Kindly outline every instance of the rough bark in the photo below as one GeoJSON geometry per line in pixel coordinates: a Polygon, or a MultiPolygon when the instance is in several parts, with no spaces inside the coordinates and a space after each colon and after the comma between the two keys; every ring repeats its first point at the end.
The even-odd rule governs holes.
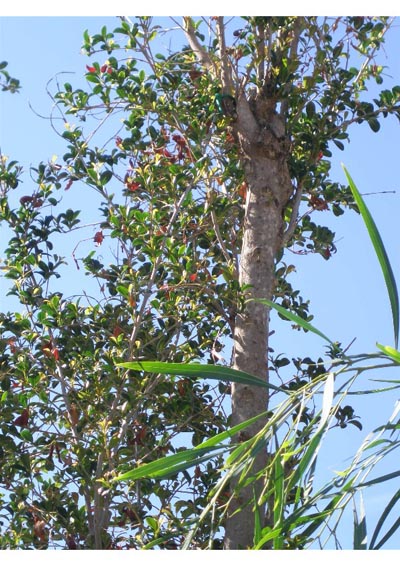
{"type": "MultiPolygon", "coordinates": [[[[260,91],[253,101],[248,102],[243,96],[238,102],[238,115],[236,130],[242,154],[248,193],[246,206],[239,278],[241,285],[249,285],[248,298],[272,298],[274,285],[275,257],[282,243],[283,229],[283,211],[292,193],[293,188],[287,165],[288,148],[283,120],[276,114],[273,102],[260,91]]],[[[234,341],[234,367],[268,381],[268,365],[267,360],[269,328],[269,310],[265,305],[249,300],[236,318],[234,341]]],[[[230,506],[226,526],[225,549],[245,549],[252,545],[254,533],[254,512],[252,507],[254,485],[237,492],[230,506]],[[246,505],[239,513],[233,514],[242,505],[246,505]]],[[[232,384],[232,426],[265,411],[268,406],[268,390],[239,384],[232,384]]],[[[246,435],[235,441],[244,440],[256,434],[265,424],[265,420],[261,419],[246,430],[246,435]]],[[[267,451],[259,453],[252,470],[254,474],[266,465],[267,451]]],[[[260,483],[256,487],[256,494],[262,488],[260,483]]],[[[231,487],[235,492],[235,483],[231,487]]]]}

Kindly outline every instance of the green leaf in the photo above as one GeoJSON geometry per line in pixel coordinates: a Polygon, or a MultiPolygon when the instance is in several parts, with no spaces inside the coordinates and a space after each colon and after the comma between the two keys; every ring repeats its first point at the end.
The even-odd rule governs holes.
{"type": "Polygon", "coordinates": [[[336,139],[333,139],[334,144],[335,144],[342,152],[345,148],[344,144],[340,141],[336,139]]]}
{"type": "Polygon", "coordinates": [[[194,466],[211,458],[211,452],[220,451],[217,455],[232,450],[233,445],[225,446],[221,443],[235,435],[242,430],[269,413],[265,412],[239,424],[207,440],[195,448],[182,451],[182,452],[161,458],[147,464],[140,465],[134,469],[118,476],[112,480],[115,482],[129,480],[135,480],[148,477],[155,478],[160,478],[167,477],[194,466]]]}
{"type": "Polygon", "coordinates": [[[89,82],[98,83],[98,85],[101,81],[101,79],[96,75],[92,73],[87,73],[86,76],[86,80],[89,82]]]}
{"type": "Polygon", "coordinates": [[[257,302],[268,305],[270,307],[276,310],[283,316],[287,319],[290,320],[305,329],[321,337],[328,342],[333,345],[334,342],[308,322],[303,319],[297,315],[287,310],[283,307],[267,299],[253,299],[257,302]]]}
{"type": "Polygon", "coordinates": [[[106,170],[100,174],[100,181],[101,185],[105,185],[110,181],[113,176],[113,172],[110,170],[106,170]]]}
{"type": "Polygon", "coordinates": [[[20,432],[20,436],[26,441],[31,442],[33,441],[33,437],[31,431],[27,429],[22,429],[20,432]]]}
{"type": "Polygon", "coordinates": [[[383,537],[379,543],[375,544],[376,540],[383,525],[389,514],[392,510],[400,498],[400,490],[397,490],[394,495],[386,506],[379,519],[377,523],[373,534],[371,540],[369,547],[371,549],[378,549],[386,541],[388,537],[387,538],[388,533],[383,537]]]}
{"type": "Polygon", "coordinates": [[[395,343],[395,347],[398,348],[399,328],[399,300],[396,282],[394,276],[393,271],[382,240],[374,221],[366,205],[345,166],[342,164],[343,169],[347,178],[352,193],[357,204],[366,226],[377,256],[383,273],[390,301],[392,313],[395,343]]]}
{"type": "Polygon", "coordinates": [[[378,132],[380,129],[380,125],[379,121],[375,118],[372,118],[368,120],[368,124],[372,130],[374,132],[378,132]]]}
{"type": "Polygon", "coordinates": [[[269,541],[271,540],[275,540],[277,536],[279,536],[282,530],[281,528],[271,530],[271,528],[269,527],[265,527],[262,532],[262,537],[258,542],[254,548],[254,550],[258,550],[262,549],[265,544],[269,541]]]}
{"type": "Polygon", "coordinates": [[[230,448],[217,446],[199,449],[197,448],[183,451],[173,455],[156,460],[148,464],[140,465],[136,468],[132,470],[120,475],[113,479],[113,481],[131,481],[146,478],[165,478],[184,470],[199,464],[211,457],[210,453],[218,450],[222,453],[230,448]]]}
{"type": "Polygon", "coordinates": [[[315,105],[314,102],[311,101],[307,103],[306,108],[306,113],[309,118],[311,118],[315,115],[316,111],[315,105]]]}
{"type": "Polygon", "coordinates": [[[362,495],[360,491],[360,516],[358,515],[356,506],[354,506],[354,522],[353,545],[353,550],[367,550],[367,532],[365,512],[362,495]]]}
{"type": "Polygon", "coordinates": [[[291,477],[288,483],[287,489],[288,493],[303,477],[315,459],[320,447],[322,439],[325,433],[328,424],[332,406],[334,394],[334,374],[330,373],[327,378],[324,389],[322,404],[322,411],[318,427],[315,434],[308,445],[306,450],[301,459],[294,473],[291,477]]]}
{"type": "Polygon", "coordinates": [[[377,347],[384,353],[397,363],[400,364],[400,352],[397,350],[389,346],[384,346],[378,343],[377,342],[377,347]]]}
{"type": "Polygon", "coordinates": [[[142,361],[144,362],[128,362],[117,364],[118,367],[123,367],[138,371],[145,371],[153,373],[169,375],[176,375],[194,378],[213,379],[221,381],[228,381],[268,388],[278,391],[283,391],[282,389],[264,381],[259,378],[245,372],[221,366],[209,364],[202,364],[196,363],[186,364],[162,362],[142,361]]]}
{"type": "MultiPolygon", "coordinates": [[[[283,468],[280,454],[278,454],[275,459],[274,464],[274,492],[273,499],[274,503],[273,506],[274,528],[281,528],[284,511],[285,498],[284,479],[284,468],[283,468]]],[[[281,550],[283,547],[283,537],[277,536],[274,542],[274,550],[281,550]]]]}

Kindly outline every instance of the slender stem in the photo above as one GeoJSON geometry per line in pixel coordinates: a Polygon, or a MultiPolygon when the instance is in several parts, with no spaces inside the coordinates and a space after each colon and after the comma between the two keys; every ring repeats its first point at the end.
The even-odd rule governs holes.
{"type": "Polygon", "coordinates": [[[224,18],[222,17],[217,17],[216,27],[220,53],[221,73],[222,92],[226,94],[232,94],[234,90],[231,71],[231,66],[229,61],[228,54],[226,46],[224,18]]]}
{"type": "Polygon", "coordinates": [[[210,55],[204,48],[199,41],[194,28],[192,20],[190,16],[183,16],[184,27],[184,31],[188,41],[191,48],[195,54],[199,62],[206,70],[210,71],[214,70],[214,66],[210,55]]]}

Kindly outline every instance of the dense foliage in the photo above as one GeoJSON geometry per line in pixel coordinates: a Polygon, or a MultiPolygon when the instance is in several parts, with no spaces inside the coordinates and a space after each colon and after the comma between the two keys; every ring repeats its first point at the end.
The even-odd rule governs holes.
{"type": "MultiPolygon", "coordinates": [[[[169,478],[145,477],[125,483],[111,481],[115,476],[168,455],[179,454],[229,429],[229,385],[185,376],[145,372],[119,363],[147,361],[230,365],[228,349],[233,337],[236,316],[246,305],[248,290],[239,284],[240,259],[248,188],[236,129],[236,97],[240,88],[251,104],[259,88],[286,120],[285,140],[293,191],[284,212],[284,244],[303,253],[318,253],[325,261],[336,251],[333,231],[318,223],[318,211],[330,210],[340,216],[347,207],[358,210],[350,188],[329,179],[332,143],[342,150],[350,124],[367,122],[374,132],[379,131],[379,120],[391,113],[399,117],[400,86],[382,91],[372,102],[367,97],[368,80],[382,84],[383,67],[374,61],[390,22],[387,18],[349,17],[320,21],[315,18],[235,18],[225,30],[230,45],[221,53],[221,36],[214,20],[193,22],[196,39],[204,45],[202,26],[208,26],[212,40],[206,51],[217,71],[207,73],[194,49],[175,39],[175,52],[154,54],[162,30],[152,18],[122,19],[113,33],[104,27],[95,35],[84,32],[84,50],[88,57],[85,89],[66,83],[54,96],[56,118],[61,118],[66,149],[61,159],[33,167],[28,191],[19,184],[23,173],[18,162],[0,157],[0,220],[10,233],[2,268],[11,285],[10,293],[21,306],[14,312],[0,312],[0,377],[1,392],[0,459],[0,548],[66,548],[71,549],[180,548],[189,528],[208,506],[211,492],[221,477],[223,454],[199,460],[195,467],[175,471],[169,478]],[[90,191],[99,215],[94,226],[82,222],[82,212],[65,204],[72,192],[76,195],[90,191]],[[236,84],[231,94],[223,93],[218,68],[228,62],[236,84]],[[84,275],[81,296],[70,295],[63,281],[84,275]],[[353,43],[363,56],[361,64],[354,62],[353,43]],[[67,240],[72,249],[68,258],[60,251],[67,240]]],[[[318,424],[310,393],[310,407],[301,409],[295,404],[296,391],[319,382],[327,372],[322,360],[295,360],[295,376],[285,389],[291,401],[275,416],[280,427],[297,419],[302,423],[290,465],[295,468],[307,450],[318,424]]],[[[282,249],[276,258],[274,301],[307,323],[312,319],[307,302],[288,280],[294,268],[282,249]]],[[[220,548],[222,535],[215,513],[222,515],[230,493],[225,487],[191,539],[191,548],[220,548]]],[[[360,425],[350,406],[344,405],[335,412],[340,425],[360,425]]],[[[278,544],[282,547],[302,547],[311,539],[292,537],[292,524],[278,544]]],[[[282,503],[282,512],[299,499],[298,473],[282,503]]],[[[270,351],[269,366],[277,372],[291,361],[270,351]]],[[[19,82],[9,77],[2,65],[3,90],[18,90],[19,82]]],[[[339,345],[331,343],[330,359],[343,356],[339,345]]],[[[274,459],[275,479],[280,477],[279,459],[274,459]]],[[[259,539],[270,545],[270,531],[259,539]]]]}

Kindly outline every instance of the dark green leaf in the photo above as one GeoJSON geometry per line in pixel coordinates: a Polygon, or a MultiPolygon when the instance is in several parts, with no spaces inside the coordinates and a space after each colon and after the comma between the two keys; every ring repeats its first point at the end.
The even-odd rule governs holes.
{"type": "Polygon", "coordinates": [[[368,124],[372,130],[372,131],[377,132],[380,130],[380,125],[379,121],[375,118],[371,118],[368,120],[368,124]]]}

